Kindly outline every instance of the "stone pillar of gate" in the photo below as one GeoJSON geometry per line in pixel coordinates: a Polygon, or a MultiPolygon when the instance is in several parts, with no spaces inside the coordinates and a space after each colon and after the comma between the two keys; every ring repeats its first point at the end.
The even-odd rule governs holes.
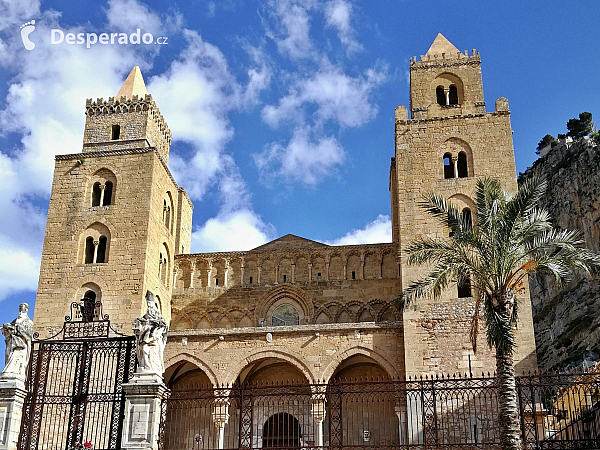
{"type": "Polygon", "coordinates": [[[158,450],[159,431],[162,413],[162,402],[167,392],[166,387],[161,376],[151,373],[136,373],[128,383],[122,385],[123,392],[125,397],[125,411],[123,427],[121,450],[158,450]]]}
{"type": "Polygon", "coordinates": [[[315,423],[315,432],[314,434],[316,446],[323,447],[324,445],[324,435],[323,424],[326,413],[326,385],[316,385],[312,386],[311,409],[311,414],[315,423]]]}
{"type": "Polygon", "coordinates": [[[1,374],[0,377],[0,450],[16,450],[17,448],[21,424],[22,413],[24,402],[26,395],[25,384],[22,379],[1,374]]]}

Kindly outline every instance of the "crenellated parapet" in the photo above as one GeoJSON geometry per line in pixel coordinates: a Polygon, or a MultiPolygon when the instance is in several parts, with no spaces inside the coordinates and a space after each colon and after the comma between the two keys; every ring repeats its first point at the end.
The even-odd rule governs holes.
{"type": "Polygon", "coordinates": [[[90,99],[86,100],[86,125],[84,133],[84,152],[95,151],[104,151],[112,149],[116,144],[120,146],[130,144],[140,146],[154,146],[168,163],[168,152],[171,144],[172,134],[158,107],[149,93],[142,96],[134,95],[130,98],[123,96],[119,98],[111,97],[107,100],[99,98],[94,101],[90,99]]]}

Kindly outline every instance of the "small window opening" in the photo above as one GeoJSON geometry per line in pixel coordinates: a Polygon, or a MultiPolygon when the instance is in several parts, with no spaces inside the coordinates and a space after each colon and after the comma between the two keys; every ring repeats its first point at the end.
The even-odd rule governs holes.
{"type": "Polygon", "coordinates": [[[164,263],[163,262],[163,257],[162,253],[159,253],[159,269],[158,271],[159,277],[162,281],[163,267],[164,263]]]}
{"type": "Polygon", "coordinates": [[[446,153],[443,157],[444,169],[444,178],[447,179],[454,178],[454,167],[453,163],[451,159],[451,155],[450,153],[446,153]]]}
{"type": "Polygon", "coordinates": [[[449,89],[449,104],[452,105],[458,105],[458,93],[457,88],[455,85],[451,85],[449,89]]]}
{"type": "Polygon", "coordinates": [[[357,272],[353,271],[351,273],[351,279],[354,280],[356,279],[356,273],[357,272]]]}
{"type": "Polygon", "coordinates": [[[318,272],[317,276],[317,280],[320,281],[322,276],[321,273],[322,272],[318,272]]]}
{"type": "Polygon", "coordinates": [[[468,208],[464,208],[462,212],[463,223],[466,224],[467,228],[470,229],[472,228],[472,214],[470,209],[468,208]]]}
{"type": "Polygon", "coordinates": [[[85,294],[82,300],[81,311],[81,317],[83,322],[90,322],[94,320],[95,307],[96,299],[96,292],[89,290],[85,294]]]}
{"type": "Polygon", "coordinates": [[[401,271],[401,267],[402,266],[398,265],[398,276],[400,277],[402,275],[401,271]]]}
{"type": "Polygon", "coordinates": [[[249,284],[253,284],[253,278],[251,275],[249,278],[249,284]]]}
{"type": "Polygon", "coordinates": [[[468,169],[466,153],[464,152],[460,152],[458,156],[457,166],[458,172],[458,177],[461,178],[468,177],[468,169]]]}
{"type": "Polygon", "coordinates": [[[107,238],[103,236],[99,239],[98,249],[97,252],[96,263],[105,263],[106,255],[107,242],[107,238]]]}
{"type": "Polygon", "coordinates": [[[120,137],[120,125],[112,125],[111,134],[111,140],[118,140],[120,137]]]}
{"type": "Polygon", "coordinates": [[[464,277],[457,283],[458,291],[458,297],[461,298],[467,298],[472,296],[470,278],[468,277],[464,277]]]}
{"type": "Polygon", "coordinates": [[[107,206],[112,204],[113,183],[109,181],[108,180],[105,184],[103,200],[103,206],[107,206]]]}
{"type": "Polygon", "coordinates": [[[285,273],[283,276],[283,281],[284,283],[287,282],[287,276],[285,273]]]}
{"type": "Polygon", "coordinates": [[[93,263],[94,253],[94,241],[92,237],[88,237],[86,240],[85,253],[85,264],[89,264],[93,263]]]}
{"type": "Polygon", "coordinates": [[[92,206],[99,206],[100,204],[101,193],[100,184],[101,183],[97,182],[93,184],[92,197],[92,206]]]}
{"type": "Polygon", "coordinates": [[[446,104],[446,98],[445,94],[444,89],[442,86],[438,86],[436,89],[436,95],[437,103],[442,106],[445,106],[446,104]]]}
{"type": "Polygon", "coordinates": [[[215,286],[219,286],[219,279],[217,278],[215,278],[215,286]]]}

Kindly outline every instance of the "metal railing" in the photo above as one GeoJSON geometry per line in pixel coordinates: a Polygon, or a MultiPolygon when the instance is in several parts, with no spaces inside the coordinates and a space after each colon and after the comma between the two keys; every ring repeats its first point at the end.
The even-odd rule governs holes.
{"type": "MultiPolygon", "coordinates": [[[[442,377],[411,380],[334,380],[327,384],[298,383],[237,385],[226,387],[174,388],[164,402],[159,443],[162,450],[275,448],[404,449],[499,449],[498,410],[496,391],[496,379],[492,376],[476,377],[442,377]]],[[[524,447],[528,449],[569,449],[600,448],[600,374],[536,374],[517,378],[517,383],[524,447]]]]}

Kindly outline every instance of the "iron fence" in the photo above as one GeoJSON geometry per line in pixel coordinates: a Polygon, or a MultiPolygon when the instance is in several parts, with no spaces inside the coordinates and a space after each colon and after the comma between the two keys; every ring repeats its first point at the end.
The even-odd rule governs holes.
{"type": "MultiPolygon", "coordinates": [[[[159,443],[161,450],[282,448],[391,449],[500,449],[496,379],[491,376],[476,377],[444,377],[401,380],[334,380],[327,384],[298,383],[237,385],[226,387],[174,388],[164,400],[159,443]]],[[[600,449],[600,374],[537,374],[517,378],[517,384],[524,449],[600,449]]]]}

